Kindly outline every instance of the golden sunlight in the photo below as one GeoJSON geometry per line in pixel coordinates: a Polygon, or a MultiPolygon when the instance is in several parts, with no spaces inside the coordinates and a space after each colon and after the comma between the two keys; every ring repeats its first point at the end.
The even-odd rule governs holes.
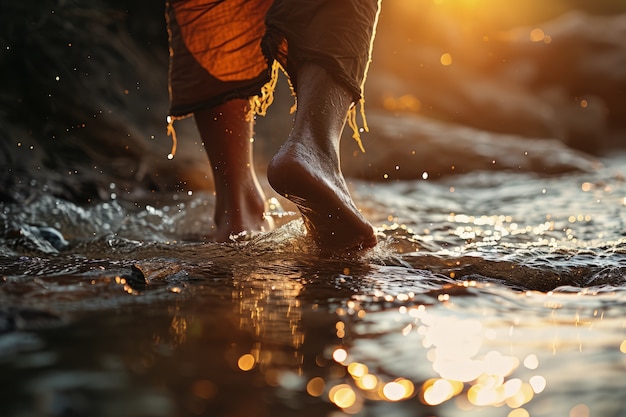
{"type": "Polygon", "coordinates": [[[511,411],[508,415],[508,417],[529,417],[530,415],[527,410],[520,408],[519,408],[511,411]]]}
{"type": "Polygon", "coordinates": [[[345,349],[341,348],[337,348],[333,353],[332,356],[335,361],[339,363],[343,363],[347,358],[347,353],[345,349]]]}
{"type": "Polygon", "coordinates": [[[382,391],[385,398],[391,401],[397,401],[401,400],[404,396],[405,392],[404,387],[396,382],[390,382],[385,384],[382,391]]]}
{"type": "Polygon", "coordinates": [[[542,392],[545,388],[547,383],[545,378],[543,376],[537,375],[530,378],[529,382],[535,393],[538,394],[542,392]]]}
{"type": "Polygon", "coordinates": [[[544,41],[546,35],[545,35],[544,31],[540,28],[536,28],[530,31],[530,40],[533,42],[539,42],[544,41]]]}
{"type": "Polygon", "coordinates": [[[454,381],[443,379],[431,379],[424,384],[422,388],[423,394],[422,392],[423,401],[429,405],[438,405],[448,400],[462,392],[464,384],[458,381],[454,381]]]}
{"type": "Polygon", "coordinates": [[[348,367],[348,372],[355,378],[361,378],[368,374],[368,368],[366,365],[358,363],[359,362],[352,362],[348,367]]]}
{"type": "Polygon", "coordinates": [[[339,407],[343,409],[352,407],[356,401],[356,394],[350,386],[346,384],[341,384],[333,387],[329,392],[329,400],[339,407]]]}
{"type": "Polygon", "coordinates": [[[238,364],[237,362],[239,369],[240,369],[244,371],[250,371],[255,365],[256,360],[255,359],[253,355],[248,353],[243,355],[238,359],[238,364]]]}
{"type": "Polygon", "coordinates": [[[444,66],[448,66],[452,65],[452,57],[450,53],[445,53],[441,55],[440,60],[441,64],[444,66]]]}
{"type": "Polygon", "coordinates": [[[324,392],[325,386],[325,382],[323,378],[319,377],[314,377],[307,383],[306,388],[308,394],[314,397],[320,397],[324,392]]]}
{"type": "Polygon", "coordinates": [[[399,401],[410,397],[413,395],[414,389],[413,383],[405,379],[401,379],[394,381],[390,382],[384,385],[382,391],[384,398],[390,401],[399,401]]]}
{"type": "Polygon", "coordinates": [[[378,385],[378,379],[375,375],[371,374],[367,374],[362,377],[363,378],[358,379],[355,381],[357,385],[360,389],[369,390],[374,390],[378,385]]]}
{"type": "Polygon", "coordinates": [[[528,369],[534,370],[535,369],[539,366],[539,362],[537,356],[534,354],[530,354],[525,358],[523,362],[524,366],[528,369]]]}

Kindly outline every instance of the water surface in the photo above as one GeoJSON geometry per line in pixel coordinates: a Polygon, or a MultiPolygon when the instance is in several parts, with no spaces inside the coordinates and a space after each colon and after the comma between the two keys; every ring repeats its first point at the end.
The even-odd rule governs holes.
{"type": "Polygon", "coordinates": [[[112,200],[83,207],[39,191],[25,204],[0,203],[0,220],[5,234],[0,241],[0,415],[9,417],[28,416],[345,416],[626,416],[626,275],[626,212],[625,157],[605,158],[606,167],[596,171],[555,176],[510,172],[470,173],[447,178],[383,183],[351,182],[356,200],[378,229],[381,244],[369,253],[320,259],[303,234],[301,222],[294,213],[275,214],[279,229],[221,244],[183,240],[185,236],[209,231],[214,197],[206,194],[163,195],[143,201],[126,197],[111,185],[112,200]]]}

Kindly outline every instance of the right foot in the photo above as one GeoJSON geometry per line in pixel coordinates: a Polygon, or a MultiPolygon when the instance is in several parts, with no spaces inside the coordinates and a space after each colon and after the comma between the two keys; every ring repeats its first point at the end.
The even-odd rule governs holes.
{"type": "Polygon", "coordinates": [[[302,215],[306,229],[317,245],[322,251],[357,250],[372,248],[377,242],[372,226],[359,211],[352,200],[339,166],[338,157],[304,141],[297,140],[290,138],[273,158],[268,168],[268,179],[272,187],[279,193],[297,205],[302,215]]]}

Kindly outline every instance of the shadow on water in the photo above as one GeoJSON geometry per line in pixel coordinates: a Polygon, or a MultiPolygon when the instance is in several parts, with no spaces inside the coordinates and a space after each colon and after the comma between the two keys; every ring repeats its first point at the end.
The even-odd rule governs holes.
{"type": "Polygon", "coordinates": [[[192,415],[249,416],[303,415],[486,416],[623,415],[624,372],[626,364],[625,289],[624,183],[610,168],[593,174],[575,174],[547,179],[524,174],[470,175],[452,180],[353,185],[369,217],[376,220],[381,243],[374,251],[350,257],[319,258],[302,232],[302,223],[291,213],[281,215],[277,230],[223,244],[178,241],[176,237],[210,224],[211,196],[198,195],[157,207],[115,200],[84,208],[45,195],[35,198],[25,210],[3,203],[2,278],[0,282],[0,401],[3,416],[181,416],[192,415]]]}

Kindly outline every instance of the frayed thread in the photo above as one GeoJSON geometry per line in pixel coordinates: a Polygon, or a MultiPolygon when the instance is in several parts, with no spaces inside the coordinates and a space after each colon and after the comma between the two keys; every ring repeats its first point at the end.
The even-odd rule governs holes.
{"type": "Polygon", "coordinates": [[[178,119],[172,116],[168,116],[167,119],[167,135],[172,137],[172,147],[170,152],[167,157],[169,160],[173,159],[176,153],[177,149],[177,137],[176,132],[174,126],[174,122],[178,119]]]}
{"type": "MultiPolygon", "coordinates": [[[[274,101],[274,94],[277,84],[280,70],[286,73],[278,61],[274,59],[270,73],[270,79],[266,84],[262,86],[260,94],[250,98],[250,102],[249,109],[246,115],[246,120],[253,120],[255,116],[266,116],[267,110],[274,101]]],[[[369,132],[369,129],[365,115],[365,101],[362,96],[359,101],[348,110],[347,117],[347,123],[353,132],[352,137],[356,142],[362,152],[365,153],[365,149],[360,135],[360,131],[369,132]],[[363,127],[359,129],[357,118],[357,107],[363,123],[363,127]]],[[[172,137],[172,147],[170,152],[167,157],[170,160],[174,158],[177,150],[177,137],[174,125],[175,121],[185,117],[175,117],[171,115],[167,117],[167,135],[172,137]]],[[[295,100],[294,105],[290,108],[290,113],[294,113],[297,108],[297,98],[294,93],[295,100]]],[[[294,91],[288,76],[292,92],[294,91]]]]}
{"type": "MultiPolygon", "coordinates": [[[[270,79],[261,89],[261,94],[250,98],[250,108],[247,114],[246,120],[252,120],[256,115],[265,116],[269,107],[273,103],[274,97],[274,93],[277,85],[280,69],[287,75],[287,80],[289,81],[292,94],[294,90],[290,80],[286,72],[281,65],[278,60],[274,60],[270,72],[270,79]]],[[[353,132],[352,137],[357,143],[361,151],[366,152],[360,136],[361,131],[370,132],[365,115],[364,107],[365,101],[362,96],[359,102],[350,108],[347,115],[347,123],[353,132]],[[363,127],[359,128],[357,120],[357,107],[359,107],[359,113],[363,123],[363,127]]],[[[297,96],[293,93],[295,100],[294,104],[289,110],[292,115],[297,109],[297,96]]]]}
{"type": "Polygon", "coordinates": [[[281,65],[275,60],[272,65],[270,73],[270,79],[266,84],[262,86],[260,94],[250,98],[250,108],[246,116],[246,120],[252,120],[256,115],[265,116],[269,107],[274,102],[274,91],[275,91],[279,76],[279,70],[281,69],[281,65]]]}
{"type": "Polygon", "coordinates": [[[368,127],[365,115],[364,106],[365,101],[364,98],[361,98],[358,103],[351,107],[348,112],[347,117],[347,122],[349,126],[353,132],[352,138],[356,141],[361,151],[365,154],[365,150],[360,136],[361,128],[359,128],[357,120],[357,106],[360,107],[359,111],[363,124],[362,130],[369,133],[369,127],[368,127]]]}
{"type": "MultiPolygon", "coordinates": [[[[363,122],[363,131],[369,132],[369,129],[365,115],[365,111],[364,107],[365,103],[364,96],[364,88],[372,57],[373,46],[376,35],[376,30],[380,13],[381,5],[381,0],[378,0],[377,9],[372,30],[372,34],[369,47],[368,56],[363,77],[360,88],[361,92],[361,97],[358,104],[360,107],[359,111],[363,122]]],[[[360,130],[357,123],[357,113],[356,104],[349,110],[347,122],[353,131],[353,137],[364,154],[365,150],[360,135],[360,130]]]]}

